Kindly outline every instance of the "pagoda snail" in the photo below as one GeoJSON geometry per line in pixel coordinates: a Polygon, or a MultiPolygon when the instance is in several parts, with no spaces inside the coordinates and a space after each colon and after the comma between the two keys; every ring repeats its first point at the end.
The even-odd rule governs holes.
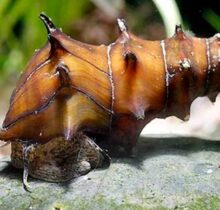
{"type": "Polygon", "coordinates": [[[123,19],[117,19],[120,32],[119,38],[113,44],[96,46],[82,43],[70,38],[58,29],[46,15],[42,14],[40,16],[48,31],[48,43],[34,55],[20,79],[11,97],[9,110],[6,115],[0,134],[0,140],[12,142],[12,163],[17,167],[24,167],[24,185],[27,185],[28,167],[31,175],[35,177],[50,181],[64,181],[88,171],[106,161],[109,163],[109,157],[102,149],[97,146],[93,139],[100,135],[102,140],[110,144],[118,144],[123,146],[129,151],[135,146],[141,131],[148,122],[157,117],[162,118],[173,115],[182,119],[189,114],[190,105],[195,98],[206,95],[213,101],[220,90],[220,33],[208,39],[189,36],[184,33],[181,26],[177,26],[173,37],[160,41],[148,41],[140,39],[131,33],[123,19]],[[76,174],[72,172],[76,160],[79,156],[80,148],[83,148],[84,155],[81,161],[86,165],[88,170],[75,170],[76,174]],[[59,177],[60,167],[64,167],[67,173],[64,177],[59,177]],[[64,158],[69,159],[65,163],[64,158]]]}

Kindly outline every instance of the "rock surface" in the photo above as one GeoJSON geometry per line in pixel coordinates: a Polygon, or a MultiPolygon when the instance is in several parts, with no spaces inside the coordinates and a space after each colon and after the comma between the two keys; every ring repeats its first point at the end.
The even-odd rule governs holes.
{"type": "Polygon", "coordinates": [[[114,149],[112,153],[112,163],[110,167],[106,169],[96,170],[90,173],[85,176],[67,183],[60,184],[44,182],[30,178],[29,183],[32,187],[32,193],[24,192],[22,185],[22,171],[16,170],[10,166],[10,158],[5,158],[0,159],[0,210],[25,210],[23,209],[42,210],[95,209],[99,209],[103,210],[108,209],[137,209],[153,209],[157,210],[174,209],[197,209],[201,210],[212,209],[210,210],[220,209],[220,142],[200,140],[193,138],[165,138],[161,139],[151,138],[141,138],[138,145],[136,158],[127,158],[124,153],[114,149]]]}

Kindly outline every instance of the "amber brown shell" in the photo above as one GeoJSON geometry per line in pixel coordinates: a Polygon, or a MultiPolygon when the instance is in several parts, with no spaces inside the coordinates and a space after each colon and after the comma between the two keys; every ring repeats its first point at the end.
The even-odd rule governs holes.
{"type": "Polygon", "coordinates": [[[67,36],[53,25],[50,19],[45,16],[40,15],[48,30],[48,44],[34,55],[20,79],[11,98],[9,110],[4,121],[0,137],[4,141],[14,141],[18,139],[24,141],[33,141],[44,144],[56,137],[62,137],[68,140],[72,139],[78,132],[101,134],[104,140],[113,143],[121,144],[128,148],[132,148],[144,126],[151,120],[157,117],[164,117],[173,115],[183,119],[189,112],[190,105],[196,97],[206,95],[213,99],[219,91],[220,87],[220,35],[218,34],[211,38],[205,39],[189,36],[184,33],[180,26],[176,26],[176,31],[173,37],[160,41],[149,41],[138,38],[129,31],[123,20],[118,19],[120,34],[119,38],[113,43],[107,46],[103,45],[97,46],[82,43],[67,36]]]}

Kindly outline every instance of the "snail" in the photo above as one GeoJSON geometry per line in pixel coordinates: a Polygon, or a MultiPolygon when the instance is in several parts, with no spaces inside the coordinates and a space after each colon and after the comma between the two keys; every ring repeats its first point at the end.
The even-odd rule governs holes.
{"type": "Polygon", "coordinates": [[[20,79],[11,97],[9,110],[6,115],[0,134],[0,140],[12,143],[12,162],[15,167],[24,167],[23,183],[26,187],[28,173],[34,177],[50,181],[64,181],[85,173],[98,166],[101,167],[103,163],[110,162],[109,156],[93,140],[99,138],[106,143],[122,145],[128,151],[132,151],[144,126],[154,118],[164,118],[168,116],[176,116],[182,120],[188,115],[192,101],[199,96],[207,96],[214,102],[220,88],[220,33],[210,38],[199,38],[191,36],[185,34],[180,26],[176,26],[174,37],[159,41],[149,41],[141,39],[131,33],[123,19],[117,19],[120,32],[120,36],[115,42],[108,45],[95,46],[77,41],[65,35],[62,31],[55,27],[54,23],[44,14],[39,15],[46,27],[48,34],[48,43],[34,55],[20,79]],[[67,172],[64,177],[60,177],[60,171],[63,166],[67,172]],[[80,150],[85,155],[79,156],[80,150]],[[76,166],[76,162],[81,164],[76,166]]]}

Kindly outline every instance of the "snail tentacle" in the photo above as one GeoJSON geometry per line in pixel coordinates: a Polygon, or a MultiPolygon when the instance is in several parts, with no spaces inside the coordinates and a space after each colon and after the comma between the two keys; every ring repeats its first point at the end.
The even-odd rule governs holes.
{"type": "Polygon", "coordinates": [[[26,142],[24,143],[23,144],[23,187],[27,192],[31,192],[30,190],[31,186],[28,183],[29,167],[29,156],[30,152],[34,149],[34,145],[36,145],[32,142],[26,142]]]}

